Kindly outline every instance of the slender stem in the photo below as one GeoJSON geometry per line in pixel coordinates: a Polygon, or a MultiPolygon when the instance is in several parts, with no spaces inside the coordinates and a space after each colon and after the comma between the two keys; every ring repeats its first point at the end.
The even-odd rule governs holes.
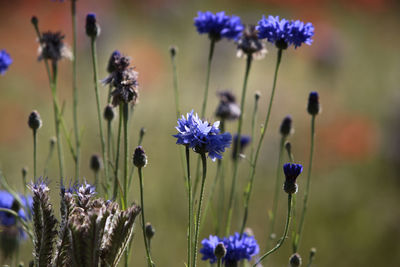
{"type": "MultiPolygon", "coordinates": [[[[281,186],[280,180],[281,172],[282,158],[283,160],[284,145],[286,138],[287,137],[283,136],[281,138],[279,152],[277,170],[276,174],[275,187],[274,195],[273,200],[273,206],[270,220],[271,220],[270,232],[271,236],[274,234],[277,211],[279,199],[279,194],[281,186]]],[[[270,240],[272,241],[272,237],[270,240]]]]}
{"type": "Polygon", "coordinates": [[[120,152],[121,134],[122,130],[123,112],[123,104],[120,104],[120,106],[119,111],[120,109],[119,116],[119,122],[117,138],[117,147],[115,159],[114,182],[114,186],[113,199],[116,199],[118,191],[119,181],[119,158],[120,152]]]}
{"type": "Polygon", "coordinates": [[[217,267],[221,267],[222,265],[221,266],[222,262],[222,258],[218,258],[217,265],[217,267]]]}
{"type": "MultiPolygon", "coordinates": [[[[215,40],[211,40],[210,42],[210,46],[208,60],[207,66],[206,81],[204,93],[202,106],[201,113],[201,118],[204,118],[206,110],[208,98],[208,93],[210,78],[212,61],[214,53],[215,44],[215,40]]],[[[194,183],[193,191],[193,195],[196,196],[198,184],[200,180],[200,155],[197,160],[196,171],[196,175],[194,183]]]]}
{"type": "Polygon", "coordinates": [[[200,192],[199,203],[197,214],[197,222],[195,226],[195,231],[194,248],[193,267],[197,267],[197,251],[199,234],[199,230],[201,219],[201,213],[202,205],[204,194],[204,190],[206,177],[207,171],[207,161],[205,153],[200,153],[201,156],[203,168],[203,174],[200,192]]]}
{"type": "Polygon", "coordinates": [[[252,56],[248,54],[246,62],[246,67],[243,86],[241,98],[241,103],[240,107],[241,111],[239,118],[237,132],[237,137],[235,146],[238,148],[233,156],[234,164],[233,175],[230,194],[228,205],[228,214],[227,218],[226,231],[225,233],[227,237],[230,233],[230,229],[233,212],[233,205],[236,193],[236,182],[238,174],[239,159],[238,154],[239,156],[239,150],[241,135],[243,121],[243,117],[244,111],[248,79],[252,61],[252,56]]]}
{"type": "Polygon", "coordinates": [[[270,99],[267,113],[265,121],[263,128],[261,132],[260,138],[258,142],[254,159],[251,165],[251,169],[249,183],[245,193],[245,211],[244,218],[243,220],[241,229],[244,229],[247,221],[248,203],[249,205],[250,198],[252,191],[255,175],[256,171],[256,167],[260,151],[263,140],[267,129],[271,113],[273,101],[275,93],[277,78],[279,68],[281,60],[282,55],[282,51],[280,48],[278,51],[276,66],[275,69],[274,77],[270,99]]]}
{"type": "Polygon", "coordinates": [[[63,151],[61,139],[60,128],[61,115],[58,104],[57,103],[57,99],[56,95],[57,91],[56,83],[57,79],[57,63],[53,61],[52,64],[53,74],[52,85],[51,83],[52,90],[54,113],[55,119],[55,123],[57,142],[58,157],[59,161],[59,166],[60,178],[64,178],[64,172],[63,155],[63,151]]]}
{"type": "Polygon", "coordinates": [[[254,154],[254,142],[255,128],[257,116],[258,106],[259,97],[255,97],[253,113],[252,112],[251,130],[251,141],[252,139],[251,145],[250,162],[253,162],[254,154]]]}
{"type": "MultiPolygon", "coordinates": [[[[105,141],[103,131],[102,119],[102,115],[100,107],[100,100],[98,86],[98,72],[97,61],[96,44],[96,40],[95,38],[91,38],[91,50],[93,67],[95,96],[96,96],[97,111],[99,126],[100,139],[102,152],[102,155],[104,162],[108,162],[108,159],[105,147],[105,141]]],[[[105,176],[104,178],[106,182],[108,178],[108,164],[104,164],[104,168],[105,176]]]]}
{"type": "Polygon", "coordinates": [[[138,168],[138,172],[140,183],[140,187],[141,207],[141,215],[142,227],[144,243],[145,243],[146,254],[148,265],[149,267],[153,267],[155,265],[154,264],[151,258],[150,249],[149,245],[147,241],[146,235],[145,224],[145,220],[144,203],[143,184],[142,172],[142,168],[138,168]]]}
{"type": "Polygon", "coordinates": [[[176,53],[175,55],[171,55],[171,59],[173,74],[173,84],[175,101],[175,105],[177,118],[179,118],[180,114],[181,114],[179,100],[178,81],[177,75],[176,58],[176,53]]]}
{"type": "Polygon", "coordinates": [[[54,143],[52,142],[50,142],[50,145],[48,155],[45,162],[43,173],[43,177],[46,177],[47,175],[48,170],[48,166],[53,154],[54,147],[54,143]]]}
{"type": "Polygon", "coordinates": [[[278,242],[276,246],[261,256],[258,260],[253,266],[254,267],[255,267],[260,263],[268,256],[273,253],[281,247],[287,237],[288,230],[290,225],[291,217],[292,199],[292,194],[288,194],[288,209],[286,222],[283,236],[282,237],[278,242]]]}
{"type": "Polygon", "coordinates": [[[311,140],[310,153],[308,171],[306,187],[304,194],[303,205],[302,213],[301,213],[298,231],[296,238],[297,242],[296,241],[296,245],[294,248],[294,252],[295,254],[298,250],[299,244],[301,237],[302,232],[304,225],[305,216],[307,211],[308,199],[310,188],[312,165],[314,150],[315,128],[315,115],[312,115],[311,124],[311,140]]]}
{"type": "MultiPolygon", "coordinates": [[[[108,120],[107,123],[107,151],[108,157],[109,157],[107,162],[104,162],[104,164],[110,165],[112,160],[112,153],[111,149],[112,139],[112,121],[108,120]]],[[[109,192],[111,189],[110,183],[112,183],[112,176],[110,175],[107,180],[107,195],[110,196],[111,192],[109,192]]]]}
{"type": "Polygon", "coordinates": [[[94,174],[94,184],[97,189],[99,182],[99,175],[98,171],[95,171],[94,174]]]}
{"type": "Polygon", "coordinates": [[[76,67],[77,53],[77,30],[76,7],[76,0],[71,0],[71,13],[72,19],[73,41],[73,47],[72,70],[72,77],[73,99],[73,118],[74,124],[75,146],[76,146],[75,153],[75,178],[77,182],[79,178],[80,166],[80,140],[78,124],[78,100],[77,77],[76,67]]]}
{"type": "Polygon", "coordinates": [[[37,174],[37,130],[33,129],[33,157],[34,173],[34,182],[36,182],[37,174]]]}
{"type": "Polygon", "coordinates": [[[128,184],[128,167],[129,169],[128,163],[129,159],[128,152],[129,149],[128,144],[128,126],[129,108],[127,103],[123,103],[123,120],[124,140],[124,166],[123,187],[123,196],[124,204],[125,208],[127,204],[128,184]]]}
{"type": "Polygon", "coordinates": [[[187,235],[188,237],[187,262],[187,266],[190,267],[191,265],[191,255],[192,245],[191,247],[192,241],[192,236],[193,216],[192,193],[191,183],[190,166],[190,151],[188,146],[185,147],[185,148],[187,172],[187,180],[188,200],[188,231],[187,235]]]}

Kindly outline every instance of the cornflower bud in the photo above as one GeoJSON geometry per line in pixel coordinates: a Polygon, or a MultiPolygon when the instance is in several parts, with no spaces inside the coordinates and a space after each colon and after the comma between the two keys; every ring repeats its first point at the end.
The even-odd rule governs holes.
{"type": "Polygon", "coordinates": [[[316,115],[320,113],[320,109],[319,96],[318,92],[316,92],[314,91],[309,94],[307,110],[310,115],[316,115]]]}
{"type": "Polygon", "coordinates": [[[101,169],[103,164],[102,161],[101,157],[99,155],[95,154],[91,156],[90,163],[90,168],[96,173],[101,169]]]}
{"type": "Polygon", "coordinates": [[[86,33],[89,37],[94,38],[98,37],[100,33],[100,28],[97,22],[96,15],[97,14],[92,13],[88,13],[86,19],[86,33]]]}
{"type": "Polygon", "coordinates": [[[147,157],[144,150],[142,146],[138,146],[135,150],[134,152],[133,159],[133,163],[136,167],[141,168],[146,166],[147,164],[147,157]]]}
{"type": "Polygon", "coordinates": [[[114,113],[113,106],[111,104],[107,104],[107,105],[104,110],[103,117],[104,115],[105,120],[109,121],[109,122],[113,120],[115,116],[115,111],[114,113]]]}
{"type": "Polygon", "coordinates": [[[223,243],[221,242],[219,242],[215,248],[214,253],[214,254],[217,259],[221,259],[226,256],[227,251],[223,243]]]}
{"type": "Polygon", "coordinates": [[[39,129],[42,125],[42,121],[40,117],[40,114],[35,110],[31,112],[28,119],[28,124],[31,129],[35,131],[39,129]]]}

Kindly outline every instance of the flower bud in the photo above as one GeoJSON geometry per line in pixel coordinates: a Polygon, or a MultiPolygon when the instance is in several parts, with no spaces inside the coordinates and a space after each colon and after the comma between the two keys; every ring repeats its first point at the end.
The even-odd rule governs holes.
{"type": "Polygon", "coordinates": [[[147,157],[144,150],[142,146],[138,146],[135,150],[134,152],[133,159],[133,163],[136,167],[141,168],[146,166],[147,164],[147,157]]]}
{"type": "Polygon", "coordinates": [[[174,58],[176,55],[178,51],[177,47],[175,46],[170,46],[169,50],[170,52],[171,57],[174,58]]]}
{"type": "Polygon", "coordinates": [[[290,267],[297,267],[301,266],[302,262],[302,260],[299,254],[297,253],[293,254],[289,259],[289,261],[290,267]]]}
{"type": "Polygon", "coordinates": [[[101,169],[103,165],[102,160],[100,156],[96,154],[95,154],[91,156],[90,163],[90,168],[96,173],[101,169]]]}
{"type": "Polygon", "coordinates": [[[307,110],[310,115],[316,115],[320,113],[320,109],[319,96],[318,92],[312,92],[309,94],[307,110]]]}
{"type": "Polygon", "coordinates": [[[103,115],[105,119],[106,120],[110,122],[111,121],[114,119],[115,115],[113,108],[114,107],[110,104],[109,104],[105,107],[103,115]]]}
{"type": "Polygon", "coordinates": [[[86,19],[86,33],[89,37],[94,38],[98,37],[100,33],[100,28],[97,22],[96,15],[93,13],[88,13],[86,19]]]}
{"type": "Polygon", "coordinates": [[[32,16],[31,21],[31,23],[35,26],[39,25],[38,24],[38,18],[36,16],[32,16]]]}
{"type": "Polygon", "coordinates": [[[42,125],[42,121],[40,117],[40,114],[35,110],[31,112],[28,119],[28,124],[31,129],[35,131],[39,129],[42,125]]]}
{"type": "Polygon", "coordinates": [[[290,115],[287,115],[283,120],[280,127],[280,132],[283,137],[287,137],[292,131],[292,119],[290,115]]]}
{"type": "Polygon", "coordinates": [[[50,138],[50,146],[53,147],[56,143],[57,142],[57,138],[54,136],[50,138]]]}
{"type": "Polygon", "coordinates": [[[310,256],[311,258],[315,256],[316,252],[316,247],[315,249],[314,247],[310,249],[310,256]]]}
{"type": "Polygon", "coordinates": [[[27,176],[28,171],[27,167],[23,167],[21,171],[22,172],[22,176],[25,177],[27,176]]]}
{"type": "Polygon", "coordinates": [[[255,100],[258,101],[259,100],[261,96],[261,92],[260,91],[256,91],[254,97],[255,95],[255,100]]]}
{"type": "Polygon", "coordinates": [[[155,235],[155,230],[149,221],[148,224],[147,222],[145,228],[145,232],[147,239],[151,240],[150,239],[155,235]]]}
{"type": "Polygon", "coordinates": [[[219,243],[218,243],[214,250],[214,255],[215,255],[217,259],[221,259],[226,256],[227,251],[223,243],[221,242],[219,243]]]}
{"type": "Polygon", "coordinates": [[[283,167],[284,173],[286,178],[284,184],[284,191],[289,194],[293,194],[297,193],[298,187],[296,183],[296,180],[298,176],[299,176],[303,169],[303,166],[300,164],[285,163],[283,167]]]}

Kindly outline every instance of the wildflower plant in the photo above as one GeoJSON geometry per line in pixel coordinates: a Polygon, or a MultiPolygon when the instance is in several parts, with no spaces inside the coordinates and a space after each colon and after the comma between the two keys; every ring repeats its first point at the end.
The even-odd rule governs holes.
{"type": "MultiPolygon", "coordinates": [[[[37,160],[37,136],[43,123],[38,111],[32,111],[28,119],[28,126],[33,132],[33,182],[28,185],[32,195],[15,193],[0,176],[0,183],[7,191],[0,190],[0,246],[5,253],[14,253],[16,246],[4,246],[10,235],[16,243],[28,236],[33,240],[33,260],[30,266],[116,266],[121,262],[125,267],[130,266],[131,244],[135,229],[135,220],[139,215],[145,254],[134,253],[135,257],[146,259],[147,267],[154,267],[158,262],[151,249],[152,242],[158,242],[153,225],[145,220],[152,218],[151,209],[144,209],[147,196],[144,185],[144,169],[148,164],[148,156],[142,145],[146,130],[138,127],[138,143],[135,149],[130,143],[132,118],[139,99],[138,73],[133,64],[134,60],[118,50],[112,52],[103,68],[108,74],[102,81],[105,91],[99,82],[99,71],[96,42],[101,36],[99,17],[94,13],[87,14],[84,26],[78,28],[76,0],[71,0],[72,35],[73,47],[71,52],[61,31],[40,31],[38,17],[32,17],[31,22],[34,27],[39,45],[39,61],[43,62],[49,80],[54,114],[55,136],[51,140],[47,158],[41,173],[37,160]],[[93,77],[94,99],[96,106],[99,141],[99,151],[94,151],[86,161],[94,175],[93,184],[81,179],[81,133],[78,122],[78,105],[76,60],[78,32],[85,32],[89,40],[93,77]],[[73,135],[69,134],[69,130],[57,90],[58,64],[64,58],[72,59],[73,135]],[[68,187],[63,184],[68,170],[64,164],[64,144],[74,163],[75,175],[68,187]],[[53,203],[50,198],[50,180],[59,181],[60,217],[56,216],[53,203]],[[59,175],[55,178],[46,178],[55,145],[57,149],[59,175]],[[135,169],[139,180],[140,206],[133,203],[135,169]]],[[[256,23],[250,20],[246,27],[239,16],[228,15],[223,11],[215,13],[208,11],[198,13],[193,24],[200,35],[208,35],[210,46],[207,59],[204,94],[201,103],[200,115],[192,111],[182,116],[178,82],[178,49],[175,45],[169,48],[172,65],[173,83],[177,121],[176,132],[173,136],[181,149],[181,163],[185,170],[185,185],[187,196],[187,247],[185,263],[186,267],[198,267],[199,252],[202,260],[218,266],[235,267],[244,264],[256,267],[270,255],[278,250],[288,238],[295,205],[296,194],[304,189],[304,195],[298,227],[292,227],[292,252],[288,257],[290,266],[300,266],[301,260],[299,249],[307,208],[314,148],[315,120],[321,109],[318,92],[310,92],[308,99],[307,111],[311,117],[311,143],[305,188],[296,183],[303,170],[303,165],[294,162],[290,139],[294,132],[292,116],[286,116],[277,130],[280,135],[279,151],[274,194],[271,198],[272,209],[269,213],[269,232],[271,237],[265,248],[259,245],[255,236],[247,230],[248,218],[251,214],[250,203],[258,162],[271,116],[280,65],[283,53],[291,46],[296,48],[313,43],[314,25],[297,20],[282,19],[277,16],[264,16],[256,23]],[[243,82],[240,95],[236,96],[229,90],[215,92],[219,99],[215,112],[207,115],[207,105],[212,63],[216,44],[224,39],[230,41],[225,44],[237,48],[238,54],[245,59],[244,64],[243,82]],[[271,93],[259,137],[256,133],[261,92],[253,92],[254,100],[251,117],[251,129],[247,131],[246,105],[253,60],[260,59],[268,60],[266,48],[266,42],[274,43],[277,55],[271,93]],[[280,221],[277,215],[279,195],[282,189],[288,195],[287,210],[283,233],[279,239],[275,239],[276,226],[280,221]],[[210,187],[207,186],[207,157],[217,164],[215,176],[210,187]],[[208,216],[214,216],[213,234],[201,240],[208,216]],[[196,171],[192,178],[191,154],[197,155],[196,171]],[[238,188],[245,180],[241,202],[238,188]],[[220,121],[210,122],[209,118],[215,115],[220,121]],[[288,152],[288,162],[284,164],[285,160],[285,147],[288,152]],[[233,138],[227,129],[235,129],[233,138]],[[245,151],[246,146],[251,146],[250,151],[245,151]],[[241,169],[248,168],[248,175],[241,169]],[[242,133],[251,132],[250,136],[242,133]]],[[[4,75],[13,61],[5,50],[0,51],[0,74],[4,75]]],[[[24,188],[30,175],[25,167],[23,173],[24,188]]],[[[315,251],[310,257],[311,264],[315,251]]]]}

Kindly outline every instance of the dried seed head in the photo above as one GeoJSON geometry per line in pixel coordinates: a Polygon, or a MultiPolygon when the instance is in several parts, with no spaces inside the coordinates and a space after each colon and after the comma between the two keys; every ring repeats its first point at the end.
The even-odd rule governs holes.
{"type": "Polygon", "coordinates": [[[28,119],[28,124],[31,129],[35,131],[39,129],[42,125],[42,121],[39,113],[35,110],[31,112],[28,119]]]}
{"type": "Polygon", "coordinates": [[[144,150],[142,146],[138,146],[135,150],[134,152],[133,159],[133,163],[136,167],[141,168],[146,166],[147,164],[147,157],[144,150]]]}
{"type": "Polygon", "coordinates": [[[219,104],[215,113],[216,116],[222,120],[234,120],[239,118],[240,114],[240,108],[237,104],[236,102],[236,98],[233,94],[233,93],[227,90],[223,91],[218,92],[218,97],[219,95],[220,100],[219,104]]]}
{"type": "Polygon", "coordinates": [[[39,53],[39,60],[45,59],[46,60],[50,60],[54,63],[64,58],[72,59],[72,54],[68,47],[64,44],[63,39],[66,37],[60,33],[62,32],[53,32],[50,31],[42,33],[39,42],[40,42],[39,53]]]}
{"type": "Polygon", "coordinates": [[[253,57],[253,59],[260,59],[264,58],[264,57],[267,52],[264,42],[258,38],[258,33],[254,25],[251,25],[245,29],[237,43],[238,45],[238,56],[241,57],[242,55],[246,55],[248,57],[253,57]]]}

